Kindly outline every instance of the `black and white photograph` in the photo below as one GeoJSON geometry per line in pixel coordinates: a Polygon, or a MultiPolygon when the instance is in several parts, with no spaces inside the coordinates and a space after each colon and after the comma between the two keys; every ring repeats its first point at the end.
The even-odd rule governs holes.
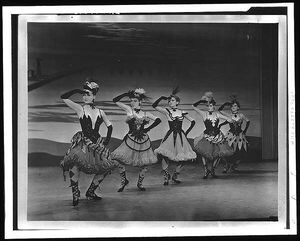
{"type": "Polygon", "coordinates": [[[64,233],[53,235],[59,237],[177,236],[179,231],[185,236],[196,236],[256,234],[290,234],[296,231],[295,196],[295,141],[293,121],[294,105],[293,72],[289,72],[293,65],[291,57],[287,25],[293,26],[287,18],[291,5],[285,4],[274,15],[267,5],[261,13],[254,7],[242,14],[219,14],[212,8],[213,14],[201,13],[201,4],[191,13],[176,11],[157,12],[127,11],[116,9],[113,15],[100,7],[93,13],[59,9],[58,14],[51,14],[52,9],[35,14],[27,11],[11,18],[15,48],[11,66],[13,83],[17,96],[14,108],[17,128],[14,161],[6,159],[5,174],[11,167],[14,182],[13,189],[6,182],[13,212],[6,220],[13,223],[14,229],[9,231],[11,236],[20,229],[47,231],[52,236],[52,230],[71,231],[69,235],[64,233]],[[98,229],[98,233],[75,233],[89,228],[98,229]],[[232,231],[224,229],[229,225],[232,231]]]}

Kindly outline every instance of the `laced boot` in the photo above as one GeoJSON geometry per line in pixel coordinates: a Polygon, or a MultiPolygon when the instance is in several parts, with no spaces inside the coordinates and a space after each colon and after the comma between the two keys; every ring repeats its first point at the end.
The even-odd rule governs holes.
{"type": "Polygon", "coordinates": [[[206,165],[204,165],[204,174],[203,179],[207,179],[210,173],[210,170],[208,169],[206,165]]]}
{"type": "Polygon", "coordinates": [[[146,190],[142,184],[143,180],[144,180],[144,176],[139,175],[138,179],[137,186],[139,190],[144,191],[146,190]]]}
{"type": "Polygon", "coordinates": [[[79,202],[80,194],[80,192],[78,186],[78,181],[76,182],[72,180],[71,181],[71,185],[70,187],[72,188],[73,202],[73,206],[77,206],[79,202]]]}
{"type": "Polygon", "coordinates": [[[172,181],[177,184],[180,184],[181,182],[182,181],[178,180],[178,177],[179,173],[175,171],[172,176],[172,181]]]}
{"type": "Polygon", "coordinates": [[[126,177],[126,173],[125,171],[121,173],[120,172],[121,180],[121,185],[119,189],[118,188],[118,192],[123,192],[124,189],[126,185],[128,185],[129,182],[127,178],[126,177]]]}
{"type": "Polygon", "coordinates": [[[100,184],[96,185],[93,183],[95,182],[92,182],[86,193],[86,198],[89,200],[99,200],[103,199],[101,197],[96,195],[95,192],[95,191],[99,185],[100,184]]]}
{"type": "Polygon", "coordinates": [[[170,181],[171,176],[167,169],[163,170],[164,181],[163,185],[168,185],[169,183],[169,179],[170,181]]]}

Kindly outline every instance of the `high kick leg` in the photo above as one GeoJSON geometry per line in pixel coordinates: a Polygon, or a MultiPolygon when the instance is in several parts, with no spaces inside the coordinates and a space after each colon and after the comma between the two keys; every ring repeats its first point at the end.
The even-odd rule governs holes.
{"type": "Polygon", "coordinates": [[[80,196],[80,191],[78,186],[79,174],[79,169],[76,165],[69,170],[70,184],[71,189],[72,187],[73,206],[77,206],[79,202],[80,196]]]}

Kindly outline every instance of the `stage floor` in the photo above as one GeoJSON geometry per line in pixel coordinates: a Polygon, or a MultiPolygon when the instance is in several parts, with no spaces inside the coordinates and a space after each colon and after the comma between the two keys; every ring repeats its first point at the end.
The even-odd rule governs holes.
{"type": "MultiPolygon", "coordinates": [[[[137,190],[136,183],[138,175],[138,168],[129,167],[127,176],[130,182],[121,194],[117,192],[120,181],[117,169],[102,182],[100,191],[95,191],[104,198],[98,201],[90,201],[85,199],[85,193],[93,176],[82,173],[79,182],[81,193],[81,200],[77,207],[72,207],[72,196],[68,176],[66,182],[63,181],[62,170],[58,167],[30,167],[28,171],[28,221],[158,221],[166,221],[170,220],[179,221],[228,220],[262,220],[277,217],[278,191],[278,175],[277,162],[265,162],[249,162],[241,163],[238,172],[230,174],[222,174],[222,164],[217,169],[218,179],[202,179],[203,173],[203,165],[198,162],[185,166],[180,175],[181,184],[162,185],[163,181],[160,165],[150,166],[144,181],[145,192],[137,190]]],[[[169,170],[174,170],[173,164],[169,170]]]]}

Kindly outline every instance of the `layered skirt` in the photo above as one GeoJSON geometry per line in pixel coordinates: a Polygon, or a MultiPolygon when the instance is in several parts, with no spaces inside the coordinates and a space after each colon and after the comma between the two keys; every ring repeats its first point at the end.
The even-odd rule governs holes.
{"type": "Polygon", "coordinates": [[[234,150],[229,145],[223,133],[221,131],[216,135],[210,135],[203,133],[198,137],[197,136],[194,140],[194,148],[196,152],[207,159],[212,160],[216,159],[217,158],[226,157],[230,156],[234,154],[234,150]]]}
{"type": "Polygon", "coordinates": [[[176,162],[185,161],[196,159],[196,154],[192,149],[184,133],[183,132],[181,133],[176,135],[172,134],[167,134],[163,140],[162,141],[160,145],[154,152],[157,155],[161,155],[169,159],[176,162]]]}
{"type": "Polygon", "coordinates": [[[115,168],[119,164],[114,160],[112,160],[110,151],[103,144],[104,139],[100,136],[96,143],[93,143],[89,138],[85,137],[81,131],[78,131],[73,137],[71,141],[71,145],[66,154],[61,162],[61,165],[64,171],[68,171],[70,169],[74,166],[78,166],[79,170],[87,174],[101,174],[106,173],[110,171],[115,168]]]}
{"type": "Polygon", "coordinates": [[[129,133],[124,137],[123,141],[119,147],[115,149],[112,153],[113,159],[121,163],[126,165],[130,165],[140,167],[153,164],[157,162],[157,158],[153,151],[152,147],[151,146],[151,142],[149,137],[148,134],[144,133],[142,138],[137,138],[131,134],[129,133]]]}

